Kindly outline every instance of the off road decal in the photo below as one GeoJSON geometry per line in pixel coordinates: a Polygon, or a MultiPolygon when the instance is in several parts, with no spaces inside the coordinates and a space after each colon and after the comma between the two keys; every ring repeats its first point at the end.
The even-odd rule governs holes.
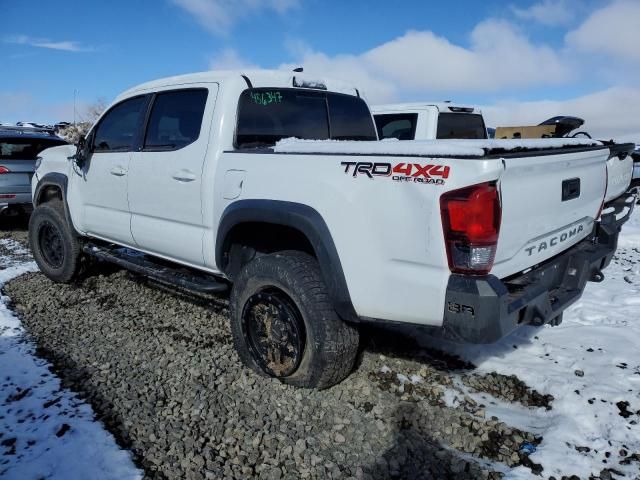
{"type": "Polygon", "coordinates": [[[445,185],[445,179],[449,178],[450,167],[441,165],[409,163],[397,163],[397,164],[374,162],[340,162],[344,169],[345,174],[350,174],[354,177],[364,175],[371,179],[375,177],[389,177],[394,181],[441,185],[445,185]]]}

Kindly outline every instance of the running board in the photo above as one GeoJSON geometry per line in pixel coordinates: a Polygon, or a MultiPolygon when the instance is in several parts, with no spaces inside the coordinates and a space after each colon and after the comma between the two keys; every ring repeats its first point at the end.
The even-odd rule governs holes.
{"type": "Polygon", "coordinates": [[[213,276],[180,266],[168,266],[168,262],[153,257],[138,251],[123,247],[115,246],[110,247],[97,245],[89,243],[83,247],[83,251],[96,259],[112,263],[135,273],[140,274],[162,283],[176,286],[183,289],[209,294],[222,292],[227,290],[227,285],[213,276]]]}

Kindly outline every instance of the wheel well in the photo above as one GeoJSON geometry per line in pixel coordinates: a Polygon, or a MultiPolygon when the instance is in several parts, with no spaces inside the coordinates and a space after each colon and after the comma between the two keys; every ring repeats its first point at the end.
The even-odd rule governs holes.
{"type": "Polygon", "coordinates": [[[287,250],[295,250],[305,252],[316,258],[314,249],[311,243],[304,233],[295,228],[283,225],[263,222],[246,222],[234,226],[226,236],[223,246],[223,255],[221,268],[232,280],[244,265],[257,256],[287,250]]]}
{"type": "Polygon", "coordinates": [[[38,196],[36,204],[37,205],[51,201],[57,199],[61,201],[63,200],[62,191],[59,186],[53,185],[48,185],[42,189],[38,196]]]}

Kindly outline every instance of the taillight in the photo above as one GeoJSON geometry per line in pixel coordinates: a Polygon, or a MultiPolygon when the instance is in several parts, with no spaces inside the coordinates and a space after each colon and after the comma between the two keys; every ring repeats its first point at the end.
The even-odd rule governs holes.
{"type": "Polygon", "coordinates": [[[3,166],[0,166],[0,174],[3,174],[10,173],[10,171],[7,167],[3,166]]]}
{"type": "Polygon", "coordinates": [[[484,183],[444,193],[440,199],[441,214],[449,266],[451,271],[455,273],[467,273],[482,275],[489,273],[493,265],[497,244],[501,219],[501,210],[497,188],[495,183],[484,183]]]}

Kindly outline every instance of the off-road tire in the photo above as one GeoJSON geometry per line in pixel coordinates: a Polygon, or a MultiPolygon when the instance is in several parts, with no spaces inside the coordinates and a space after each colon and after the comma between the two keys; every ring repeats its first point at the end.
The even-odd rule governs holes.
{"type": "Polygon", "coordinates": [[[337,314],[332,305],[316,259],[306,253],[295,251],[285,251],[257,257],[244,266],[239,273],[232,288],[230,300],[230,312],[231,330],[235,347],[243,363],[261,375],[275,377],[287,384],[307,388],[324,389],[336,384],[348,376],[353,368],[358,351],[359,335],[357,327],[342,320],[337,314]],[[243,314],[245,307],[254,296],[273,291],[286,294],[299,313],[304,325],[304,347],[297,368],[285,376],[278,376],[268,372],[260,365],[251,349],[246,333],[246,324],[243,314]]]}
{"type": "Polygon", "coordinates": [[[42,273],[53,281],[63,283],[70,283],[81,274],[83,257],[81,244],[69,225],[66,218],[63,203],[57,199],[42,204],[34,209],[29,222],[29,243],[35,260],[42,273]],[[60,262],[52,263],[50,256],[43,249],[43,229],[49,230],[53,236],[57,236],[62,257],[60,262]]]}

